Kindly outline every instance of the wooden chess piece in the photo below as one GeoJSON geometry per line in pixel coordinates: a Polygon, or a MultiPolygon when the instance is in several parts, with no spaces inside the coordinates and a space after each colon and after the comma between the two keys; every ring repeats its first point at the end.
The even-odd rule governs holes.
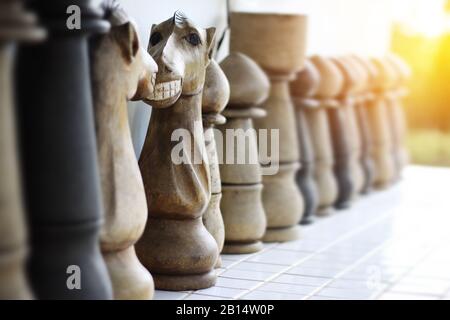
{"type": "Polygon", "coordinates": [[[297,123],[297,131],[299,143],[300,155],[300,161],[301,167],[297,174],[296,180],[304,198],[305,206],[305,210],[300,224],[310,224],[313,220],[313,216],[317,211],[319,204],[319,191],[314,177],[315,167],[315,157],[312,133],[307,120],[307,114],[309,109],[314,109],[319,107],[318,101],[312,98],[316,93],[319,87],[320,77],[318,72],[308,59],[302,71],[298,73],[295,81],[291,82],[290,89],[291,96],[294,103],[297,123]]]}
{"type": "Polygon", "coordinates": [[[409,161],[409,156],[406,147],[406,142],[407,128],[406,119],[404,111],[404,107],[401,100],[407,95],[407,83],[411,75],[411,69],[401,58],[393,54],[389,54],[386,58],[386,62],[391,64],[394,70],[393,70],[396,76],[394,87],[391,93],[391,96],[388,102],[389,104],[388,110],[390,117],[392,130],[394,138],[394,157],[396,161],[398,179],[401,177],[401,172],[408,163],[409,161]]]}
{"type": "MultiPolygon", "coordinates": [[[[270,84],[268,78],[258,65],[248,57],[239,53],[231,53],[220,64],[230,83],[230,98],[229,103],[223,114],[227,117],[227,123],[219,126],[222,145],[227,136],[227,132],[232,133],[233,143],[232,147],[227,143],[226,148],[220,148],[219,157],[222,161],[220,168],[223,195],[221,207],[225,228],[225,244],[223,252],[236,254],[257,252],[263,248],[261,241],[266,229],[266,218],[262,202],[262,174],[258,158],[257,138],[253,125],[253,118],[265,116],[265,111],[257,107],[267,98],[270,84]],[[238,161],[238,157],[243,157],[243,161],[238,161]],[[232,160],[227,164],[228,157],[232,160]]],[[[219,140],[217,135],[215,140],[219,140]]]]}
{"type": "Polygon", "coordinates": [[[156,288],[170,290],[184,290],[205,288],[214,285],[216,281],[216,274],[214,268],[218,258],[218,248],[215,240],[203,225],[202,218],[211,198],[211,184],[210,169],[206,152],[202,121],[202,94],[205,78],[206,69],[210,61],[214,45],[215,28],[203,29],[198,28],[180,12],[176,12],[173,17],[157,25],[153,25],[148,50],[158,65],[155,90],[145,101],[153,107],[149,128],[139,162],[146,193],[148,208],[148,220],[143,236],[136,246],[138,256],[144,265],[152,272],[156,288]]]}
{"type": "Polygon", "coordinates": [[[333,205],[337,198],[338,190],[336,178],[333,171],[334,163],[333,150],[329,125],[327,117],[327,99],[323,97],[323,93],[329,91],[327,83],[323,81],[318,69],[312,59],[307,59],[308,63],[305,65],[309,73],[311,73],[311,78],[318,82],[317,87],[311,94],[312,98],[311,108],[304,108],[307,125],[310,132],[314,155],[314,176],[319,196],[317,214],[319,216],[329,215],[332,211],[333,205]]]}
{"type": "Polygon", "coordinates": [[[255,119],[255,129],[268,129],[268,140],[272,142],[272,132],[274,128],[279,135],[279,154],[274,154],[273,146],[269,164],[262,161],[264,172],[267,166],[273,167],[278,165],[278,172],[274,174],[263,174],[263,203],[267,218],[267,229],[263,240],[269,242],[280,242],[294,240],[300,238],[300,229],[298,225],[303,214],[304,206],[302,195],[295,181],[295,177],[299,168],[299,153],[294,112],[294,108],[289,93],[289,82],[295,78],[295,74],[303,68],[305,57],[305,51],[307,19],[305,15],[293,14],[268,14],[233,12],[230,17],[230,46],[232,52],[242,52],[257,62],[268,75],[271,83],[270,95],[262,107],[267,111],[267,117],[255,119]]]}
{"type": "MultiPolygon", "coordinates": [[[[222,191],[220,171],[216,144],[214,134],[214,129],[216,125],[220,125],[226,123],[226,118],[220,114],[224,109],[228,102],[230,94],[230,87],[227,79],[224,73],[216,61],[212,60],[206,70],[205,83],[203,91],[202,104],[202,114],[205,140],[207,153],[210,167],[211,183],[211,198],[207,209],[203,216],[203,222],[206,228],[215,239],[220,253],[223,249],[225,238],[225,231],[224,224],[220,207],[222,195],[222,191]]],[[[221,259],[219,254],[216,268],[221,267],[221,259]]]]}
{"type": "Polygon", "coordinates": [[[388,105],[386,95],[389,90],[392,86],[392,80],[386,72],[381,59],[374,58],[368,61],[369,71],[374,74],[375,83],[374,90],[375,95],[374,99],[368,106],[370,126],[372,132],[374,145],[373,152],[373,156],[375,167],[374,188],[379,189],[385,189],[395,180],[395,165],[393,155],[393,147],[391,129],[389,122],[388,105]]]}
{"type": "Polygon", "coordinates": [[[341,57],[336,57],[331,60],[338,66],[344,78],[344,87],[340,94],[340,108],[343,110],[345,123],[344,128],[345,132],[343,134],[347,136],[349,144],[349,158],[350,174],[353,186],[353,191],[351,197],[352,201],[358,198],[364,186],[364,173],[361,161],[362,148],[359,127],[355,107],[355,96],[360,84],[358,74],[348,56],[341,57]]]}
{"type": "Polygon", "coordinates": [[[21,0],[0,1],[0,126],[0,149],[2,153],[0,157],[0,282],[0,300],[11,299],[30,299],[32,296],[25,273],[25,260],[28,249],[27,242],[27,229],[23,212],[23,208],[17,156],[16,143],[13,79],[14,51],[17,42],[34,42],[42,40],[45,35],[44,31],[35,26],[35,17],[23,9],[21,0]]]}
{"type": "Polygon", "coordinates": [[[344,209],[350,206],[354,189],[354,185],[351,174],[350,153],[350,144],[348,135],[346,131],[347,125],[346,113],[341,107],[338,99],[344,88],[344,77],[334,62],[329,58],[315,55],[310,59],[314,63],[320,74],[321,80],[321,85],[318,90],[317,95],[322,99],[321,103],[328,107],[326,108],[332,143],[334,162],[334,172],[338,186],[338,191],[337,198],[334,205],[337,209],[344,209]]]}
{"type": "Polygon", "coordinates": [[[361,159],[360,159],[364,174],[364,181],[361,190],[361,194],[366,194],[370,192],[373,184],[374,170],[374,163],[372,157],[372,150],[373,146],[371,132],[369,128],[369,124],[368,113],[366,105],[373,97],[371,90],[372,80],[369,73],[365,67],[364,63],[359,56],[353,55],[347,58],[347,62],[351,64],[357,78],[357,82],[358,86],[355,88],[354,97],[354,108],[358,125],[361,145],[361,159]]]}
{"type": "Polygon", "coordinates": [[[88,44],[89,34],[106,32],[110,25],[101,18],[101,9],[88,0],[59,0],[55,1],[33,1],[29,5],[38,15],[49,33],[47,41],[34,45],[23,45],[18,49],[17,68],[17,102],[19,113],[18,119],[26,209],[29,224],[31,249],[28,268],[32,289],[38,299],[108,299],[112,297],[111,283],[100,251],[99,236],[102,220],[100,183],[96,153],[95,130],[90,86],[88,44]],[[83,14],[83,28],[67,28],[67,7],[77,5],[83,14]]]}
{"type": "Polygon", "coordinates": [[[101,248],[111,279],[115,299],[152,299],[154,286],[152,277],[139,261],[135,252],[134,244],[141,236],[147,220],[147,206],[143,182],[133,147],[128,121],[127,100],[137,100],[152,94],[154,77],[157,70],[156,64],[146,51],[141,48],[135,26],[123,9],[114,0],[105,5],[105,17],[111,24],[110,32],[95,39],[92,51],[92,79],[99,165],[102,187],[104,214],[104,222],[101,234],[101,248]]]}

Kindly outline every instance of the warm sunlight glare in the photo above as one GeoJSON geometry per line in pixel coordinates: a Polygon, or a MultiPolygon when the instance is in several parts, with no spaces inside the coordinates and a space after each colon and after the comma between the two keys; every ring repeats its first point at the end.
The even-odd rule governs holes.
{"type": "Polygon", "coordinates": [[[427,37],[438,37],[450,29],[450,17],[445,11],[445,6],[447,1],[443,0],[395,0],[394,16],[394,20],[402,25],[402,26],[407,32],[415,34],[419,33],[427,37]]]}

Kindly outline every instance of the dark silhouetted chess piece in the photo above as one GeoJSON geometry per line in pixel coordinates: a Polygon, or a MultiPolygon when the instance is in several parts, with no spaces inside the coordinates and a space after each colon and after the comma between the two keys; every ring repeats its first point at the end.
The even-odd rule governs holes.
{"type": "Polygon", "coordinates": [[[110,24],[102,19],[100,8],[88,0],[55,0],[50,1],[33,1],[29,5],[38,15],[43,26],[48,29],[48,37],[45,42],[33,45],[23,45],[18,49],[17,68],[17,103],[19,112],[18,127],[20,133],[22,168],[26,209],[29,224],[31,250],[28,266],[31,285],[36,297],[40,299],[112,299],[111,283],[100,251],[99,236],[102,220],[102,206],[99,173],[97,163],[95,133],[92,103],[91,84],[89,73],[88,39],[91,34],[107,32],[110,24]],[[82,29],[66,24],[68,18],[67,9],[74,4],[82,11],[82,29]]]}

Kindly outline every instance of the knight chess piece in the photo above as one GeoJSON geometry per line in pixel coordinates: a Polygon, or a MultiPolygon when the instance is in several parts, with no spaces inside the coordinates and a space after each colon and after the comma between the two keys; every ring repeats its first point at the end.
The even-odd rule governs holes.
{"type": "Polygon", "coordinates": [[[374,88],[375,97],[372,102],[368,106],[370,126],[372,132],[374,145],[373,150],[373,156],[375,167],[374,188],[379,189],[385,189],[395,180],[395,165],[393,155],[393,146],[391,132],[391,128],[389,122],[388,106],[386,96],[386,94],[392,86],[392,81],[386,73],[381,59],[373,58],[367,62],[369,71],[374,74],[375,83],[374,88]]]}
{"type": "Polygon", "coordinates": [[[323,93],[328,91],[326,82],[322,79],[318,69],[311,59],[308,58],[305,71],[309,72],[311,80],[317,82],[315,90],[311,94],[313,103],[311,108],[304,108],[307,125],[310,132],[314,155],[314,177],[317,187],[319,199],[318,202],[318,208],[316,214],[319,216],[329,215],[333,209],[333,205],[337,198],[338,190],[336,178],[333,172],[334,161],[333,154],[333,149],[331,139],[330,129],[327,117],[327,100],[323,97],[323,93]]]}
{"type": "Polygon", "coordinates": [[[319,56],[313,56],[311,60],[319,71],[321,79],[321,85],[317,94],[322,98],[322,102],[326,107],[331,137],[334,162],[334,172],[338,187],[337,198],[334,205],[337,209],[344,209],[350,206],[354,189],[354,185],[351,174],[350,147],[349,138],[347,134],[347,120],[345,111],[341,106],[338,100],[344,89],[344,78],[338,67],[333,62],[330,58],[319,56]]]}
{"type": "Polygon", "coordinates": [[[395,77],[395,81],[393,89],[391,93],[391,97],[388,102],[388,109],[394,141],[394,156],[396,164],[397,178],[401,178],[401,173],[404,168],[409,162],[409,157],[406,145],[407,125],[402,100],[407,94],[407,83],[411,75],[411,69],[401,58],[393,54],[391,54],[386,57],[386,62],[391,64],[395,77]]]}
{"type": "Polygon", "coordinates": [[[43,30],[35,26],[35,17],[23,9],[22,1],[0,1],[0,61],[0,149],[2,153],[0,157],[0,288],[0,300],[9,299],[30,299],[32,296],[25,273],[25,260],[28,249],[26,244],[27,236],[27,229],[23,212],[21,188],[19,178],[19,169],[17,164],[15,124],[15,114],[13,92],[13,78],[14,50],[18,42],[36,42],[42,40],[45,35],[43,30]]]}
{"type": "MultiPolygon", "coordinates": [[[[220,125],[226,123],[226,118],[220,114],[224,109],[228,102],[230,94],[230,87],[227,79],[224,73],[216,61],[212,60],[206,70],[206,74],[202,100],[202,112],[206,149],[210,166],[211,184],[211,198],[207,209],[203,216],[203,222],[206,228],[215,239],[220,253],[223,249],[225,238],[225,231],[224,224],[220,207],[222,195],[221,179],[219,165],[217,150],[214,134],[214,129],[216,125],[220,125]]],[[[216,265],[216,269],[221,266],[221,259],[219,254],[216,265]]]]}
{"type": "Polygon", "coordinates": [[[355,91],[354,98],[355,100],[354,107],[358,124],[359,132],[359,136],[361,140],[361,163],[364,173],[364,182],[361,190],[361,194],[368,194],[371,190],[373,184],[374,170],[374,163],[372,157],[372,150],[373,146],[371,133],[369,127],[368,110],[367,112],[366,104],[372,99],[373,95],[371,92],[372,80],[369,73],[365,67],[363,62],[359,56],[352,55],[347,60],[352,66],[358,78],[357,82],[359,85],[355,91]]]}
{"type": "Polygon", "coordinates": [[[253,118],[265,116],[265,111],[257,107],[267,98],[270,84],[268,78],[257,64],[247,56],[239,53],[231,53],[220,64],[230,83],[230,100],[223,114],[227,117],[227,123],[217,127],[221,133],[221,139],[215,138],[223,144],[229,133],[232,133],[232,147],[227,140],[226,148],[219,148],[219,157],[222,161],[220,169],[223,196],[221,207],[225,228],[225,243],[223,252],[236,254],[257,252],[262,249],[261,239],[264,235],[266,228],[266,218],[262,202],[262,174],[258,158],[257,136],[253,126],[253,118]]]}
{"type": "Polygon", "coordinates": [[[297,174],[296,180],[304,198],[305,206],[305,210],[300,224],[308,224],[312,223],[314,215],[317,211],[319,203],[319,191],[314,177],[315,165],[315,157],[312,134],[308,124],[307,117],[308,109],[317,109],[319,105],[318,101],[312,98],[318,89],[320,78],[317,70],[308,59],[302,71],[298,73],[295,81],[291,82],[290,89],[291,96],[294,103],[297,123],[297,131],[299,143],[300,155],[300,161],[301,167],[297,174]]]}
{"type": "Polygon", "coordinates": [[[300,238],[300,228],[298,224],[302,218],[304,207],[302,195],[295,181],[295,177],[300,166],[300,160],[294,112],[294,108],[289,93],[289,82],[295,78],[295,74],[303,68],[305,57],[305,51],[307,19],[305,15],[293,14],[268,14],[233,12],[230,17],[230,46],[232,52],[242,52],[257,62],[268,75],[270,80],[271,86],[269,97],[262,106],[267,112],[267,117],[255,119],[255,126],[257,130],[266,129],[268,134],[267,140],[272,142],[273,134],[279,134],[279,143],[271,143],[271,154],[270,159],[260,159],[263,171],[278,167],[277,173],[263,175],[263,203],[267,219],[267,229],[263,240],[269,242],[280,242],[294,240],[300,238]],[[273,149],[279,146],[279,152],[273,149]]]}
{"type": "Polygon", "coordinates": [[[333,62],[338,66],[344,78],[344,86],[340,96],[340,107],[343,111],[345,123],[343,134],[348,138],[349,146],[349,160],[350,174],[353,186],[353,191],[351,195],[351,200],[356,200],[359,196],[364,186],[364,173],[361,161],[362,150],[360,133],[355,106],[355,96],[360,84],[358,74],[348,56],[339,57],[333,58],[333,62]]]}
{"type": "Polygon", "coordinates": [[[150,38],[149,52],[158,65],[154,94],[144,100],[153,107],[149,127],[139,162],[146,194],[148,207],[148,221],[142,237],[136,245],[138,256],[142,262],[153,275],[156,288],[170,290],[184,290],[205,288],[214,285],[216,281],[216,273],[214,267],[218,258],[218,249],[216,241],[204,226],[202,219],[211,198],[211,184],[210,169],[205,148],[202,119],[202,92],[205,80],[206,69],[210,61],[214,45],[215,28],[202,29],[197,27],[180,12],[176,12],[173,17],[157,25],[153,25],[150,38]]]}
{"type": "Polygon", "coordinates": [[[99,235],[102,218],[100,183],[96,153],[95,133],[90,85],[88,50],[88,38],[90,34],[106,32],[110,25],[101,18],[101,10],[90,1],[65,0],[61,1],[33,1],[30,5],[39,16],[43,25],[49,30],[47,41],[34,45],[23,45],[18,49],[17,68],[17,89],[20,93],[17,98],[22,166],[25,199],[29,224],[31,249],[28,267],[31,286],[38,299],[108,299],[112,297],[111,283],[99,248],[99,235]],[[78,5],[84,15],[83,28],[70,30],[66,24],[68,5],[78,5]],[[74,290],[81,286],[82,290],[74,290]]]}
{"type": "Polygon", "coordinates": [[[114,0],[105,4],[105,19],[111,23],[111,31],[94,39],[92,51],[92,79],[99,165],[103,196],[104,220],[100,238],[101,248],[111,279],[115,299],[151,299],[154,291],[153,278],[139,261],[136,255],[134,245],[142,234],[147,218],[147,206],[143,182],[133,147],[128,121],[127,100],[139,100],[152,93],[154,76],[157,70],[156,64],[146,51],[141,48],[135,26],[126,13],[114,0]]]}

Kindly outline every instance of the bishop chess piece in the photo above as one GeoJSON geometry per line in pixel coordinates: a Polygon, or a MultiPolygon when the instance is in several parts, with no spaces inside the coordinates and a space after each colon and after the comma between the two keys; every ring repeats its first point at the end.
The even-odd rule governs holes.
{"type": "Polygon", "coordinates": [[[18,49],[17,68],[17,103],[19,112],[18,123],[21,140],[22,172],[27,213],[29,224],[31,249],[28,268],[32,289],[38,299],[108,299],[112,297],[111,283],[100,251],[99,237],[102,220],[102,201],[96,151],[95,132],[89,71],[88,39],[91,34],[107,32],[109,24],[101,18],[101,10],[93,1],[81,0],[59,0],[55,1],[34,1],[29,4],[40,18],[49,35],[46,41],[35,45],[23,45],[18,49]],[[67,7],[77,5],[83,14],[83,27],[70,29],[67,25],[67,7]]]}
{"type": "Polygon", "coordinates": [[[105,18],[112,24],[109,33],[100,36],[93,41],[92,58],[92,76],[98,155],[103,198],[104,220],[101,235],[101,248],[111,279],[115,299],[151,299],[154,291],[153,279],[150,274],[139,261],[135,252],[134,244],[142,235],[147,219],[147,206],[143,182],[133,147],[128,121],[127,100],[138,100],[152,94],[155,74],[157,70],[156,64],[146,51],[141,48],[135,26],[124,10],[114,0],[105,5],[105,18]]]}
{"type": "Polygon", "coordinates": [[[228,141],[225,148],[219,148],[219,157],[222,161],[220,169],[223,196],[221,207],[225,228],[225,244],[223,252],[236,254],[257,252],[262,249],[261,239],[264,235],[266,228],[266,218],[262,202],[262,174],[258,158],[257,136],[253,126],[253,119],[265,116],[265,111],[257,107],[267,98],[270,84],[268,78],[257,64],[247,56],[239,53],[232,53],[221,62],[221,66],[230,83],[230,99],[227,107],[223,113],[227,119],[227,123],[217,127],[221,133],[221,145],[225,146],[227,134],[231,133],[233,141],[232,148],[228,141]],[[230,157],[232,161],[227,161],[230,157]],[[243,161],[238,161],[241,157],[243,161]]]}
{"type": "Polygon", "coordinates": [[[168,290],[185,290],[205,288],[214,285],[216,281],[216,273],[214,269],[218,258],[218,247],[216,241],[203,225],[202,218],[208,207],[211,196],[211,183],[210,168],[206,151],[202,120],[202,92],[205,80],[206,69],[210,61],[214,45],[215,28],[203,29],[197,27],[178,10],[170,19],[152,27],[148,51],[158,64],[158,69],[154,93],[146,98],[146,102],[153,107],[149,127],[139,163],[144,183],[148,207],[148,220],[143,236],[136,246],[138,256],[142,262],[153,275],[156,288],[168,290]]]}
{"type": "Polygon", "coordinates": [[[317,82],[317,88],[311,93],[312,97],[313,107],[304,109],[307,124],[310,132],[314,155],[314,176],[319,196],[317,214],[319,216],[329,215],[333,209],[333,205],[337,198],[338,190],[336,178],[333,171],[334,164],[333,149],[329,124],[327,117],[328,100],[323,95],[329,91],[327,88],[328,84],[322,79],[318,68],[312,59],[308,59],[309,63],[306,66],[306,70],[311,73],[310,78],[317,82]]]}
{"type": "Polygon", "coordinates": [[[306,30],[307,20],[306,16],[294,14],[261,14],[237,12],[233,12],[230,17],[230,44],[232,52],[242,52],[257,62],[267,74],[270,80],[271,86],[269,97],[263,105],[267,113],[267,117],[255,119],[255,126],[257,130],[266,129],[268,134],[267,140],[271,142],[271,154],[270,159],[260,159],[264,171],[263,180],[263,203],[267,218],[267,229],[263,240],[269,242],[280,242],[294,240],[300,238],[300,229],[298,225],[303,214],[304,206],[302,195],[295,181],[300,159],[294,109],[289,92],[289,82],[295,78],[295,74],[303,68],[305,57],[306,30]],[[272,143],[272,136],[274,132],[278,133],[279,141],[272,143]],[[278,167],[272,174],[267,174],[268,170],[278,167]],[[279,148],[279,152],[274,151],[276,144],[279,148]]]}
{"type": "Polygon", "coordinates": [[[359,84],[354,95],[354,109],[355,111],[359,129],[359,134],[361,141],[361,163],[364,173],[364,182],[361,190],[361,194],[366,194],[370,192],[373,184],[374,170],[374,163],[372,157],[372,151],[373,145],[371,133],[369,126],[369,116],[366,106],[373,97],[371,90],[371,88],[373,81],[361,58],[357,56],[350,56],[347,61],[351,64],[358,78],[357,83],[359,84]]]}
{"type": "Polygon", "coordinates": [[[310,224],[313,220],[313,216],[317,211],[319,203],[319,191],[314,177],[315,165],[315,156],[312,133],[308,125],[307,114],[310,109],[315,109],[319,107],[318,101],[313,98],[317,91],[319,86],[320,78],[319,74],[310,61],[307,60],[302,71],[298,73],[295,81],[291,82],[290,89],[291,96],[295,106],[296,119],[297,123],[297,130],[300,153],[300,161],[301,167],[297,174],[296,180],[304,198],[305,206],[305,210],[300,224],[310,224]]]}
{"type": "Polygon", "coordinates": [[[401,58],[393,54],[391,54],[386,57],[386,62],[391,64],[395,77],[395,81],[388,104],[388,111],[391,122],[391,128],[394,139],[394,156],[396,165],[397,179],[401,178],[401,173],[404,168],[409,162],[409,157],[406,145],[407,125],[402,100],[408,94],[407,83],[411,75],[411,69],[401,58]]]}
{"type": "Polygon", "coordinates": [[[388,111],[388,103],[387,94],[392,86],[392,81],[384,68],[382,59],[373,58],[367,62],[369,70],[374,74],[375,83],[374,88],[375,97],[371,104],[368,106],[370,123],[370,127],[372,132],[374,145],[373,150],[373,157],[375,165],[375,170],[374,187],[377,189],[385,189],[395,180],[395,164],[393,156],[393,146],[392,135],[388,111]]]}
{"type": "Polygon", "coordinates": [[[355,106],[355,97],[360,85],[358,74],[348,56],[339,57],[333,58],[333,62],[338,66],[344,78],[344,86],[339,98],[340,107],[343,111],[345,124],[343,129],[345,130],[342,134],[348,138],[349,146],[349,160],[350,174],[353,186],[353,191],[351,195],[351,200],[356,200],[359,196],[364,186],[364,173],[361,161],[362,150],[360,133],[355,106]]]}
{"type": "MultiPolygon", "coordinates": [[[[203,216],[203,222],[206,228],[215,239],[220,253],[223,249],[225,237],[225,231],[224,224],[220,207],[222,195],[222,191],[221,180],[217,150],[214,134],[214,126],[226,123],[226,118],[220,114],[224,109],[228,102],[230,94],[230,87],[227,79],[224,73],[216,61],[212,60],[207,68],[202,100],[202,112],[204,132],[207,153],[210,167],[211,183],[211,198],[207,209],[203,216]]],[[[221,267],[221,259],[219,254],[216,268],[221,267]]]]}
{"type": "Polygon", "coordinates": [[[26,244],[27,238],[27,229],[23,212],[23,208],[16,143],[13,77],[14,51],[17,43],[24,42],[34,42],[42,40],[45,35],[43,31],[35,26],[35,17],[23,9],[22,1],[0,1],[0,126],[0,148],[1,152],[0,159],[0,224],[0,300],[11,299],[30,299],[32,296],[25,273],[25,260],[28,249],[26,244]]]}
{"type": "Polygon", "coordinates": [[[349,207],[351,203],[354,187],[351,172],[350,143],[347,131],[347,120],[345,111],[341,106],[338,100],[344,89],[344,77],[334,62],[329,58],[314,55],[311,59],[319,71],[321,79],[321,85],[318,94],[322,99],[322,103],[327,107],[327,113],[332,143],[334,162],[334,172],[338,186],[338,191],[337,198],[334,205],[337,209],[344,209],[349,207]]]}

